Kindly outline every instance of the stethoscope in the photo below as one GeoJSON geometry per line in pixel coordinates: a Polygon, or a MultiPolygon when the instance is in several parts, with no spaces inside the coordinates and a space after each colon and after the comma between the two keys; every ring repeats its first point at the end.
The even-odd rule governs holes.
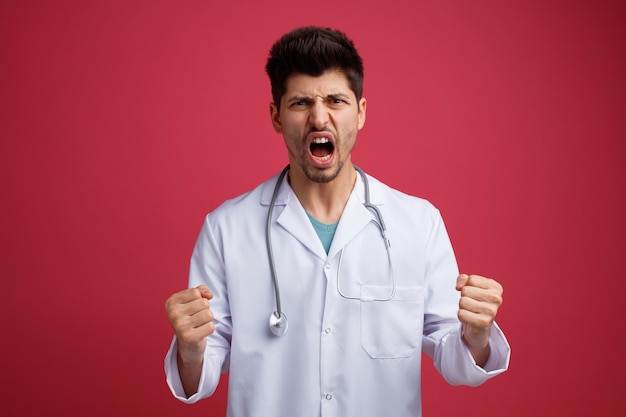
{"type": "MultiPolygon", "coordinates": [[[[281,336],[285,334],[288,328],[288,321],[286,316],[281,309],[281,302],[278,279],[276,273],[271,240],[271,231],[272,215],[276,199],[284,178],[290,167],[288,164],[282,171],[279,176],[274,189],[268,212],[266,226],[266,241],[271,272],[274,286],[276,303],[276,311],[270,314],[269,323],[270,331],[276,336],[281,336]]],[[[342,250],[337,269],[337,291],[343,298],[356,300],[369,301],[389,301],[395,296],[396,288],[396,278],[390,250],[390,242],[387,236],[386,227],[381,212],[376,206],[371,203],[369,185],[367,177],[359,167],[353,166],[362,178],[364,185],[365,200],[364,206],[374,212],[378,221],[377,225],[380,229],[386,250],[391,272],[392,288],[391,292],[388,296],[383,298],[348,296],[341,289],[339,280],[342,261],[345,248],[342,250]]]]}

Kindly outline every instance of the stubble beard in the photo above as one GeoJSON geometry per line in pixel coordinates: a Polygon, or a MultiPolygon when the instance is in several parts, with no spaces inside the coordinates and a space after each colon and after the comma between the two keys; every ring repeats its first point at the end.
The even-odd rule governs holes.
{"type": "Polygon", "coordinates": [[[334,180],[339,174],[344,164],[344,161],[339,161],[338,165],[335,168],[319,169],[311,166],[307,164],[308,160],[306,161],[301,161],[300,166],[302,170],[310,181],[322,184],[328,183],[334,180]]]}

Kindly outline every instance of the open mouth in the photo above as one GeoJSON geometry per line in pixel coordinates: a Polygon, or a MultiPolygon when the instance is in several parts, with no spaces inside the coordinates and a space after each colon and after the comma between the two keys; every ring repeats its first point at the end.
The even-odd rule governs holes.
{"type": "Polygon", "coordinates": [[[310,146],[310,152],[313,157],[322,162],[330,159],[334,151],[334,145],[328,138],[322,137],[317,137],[312,140],[310,146]]]}

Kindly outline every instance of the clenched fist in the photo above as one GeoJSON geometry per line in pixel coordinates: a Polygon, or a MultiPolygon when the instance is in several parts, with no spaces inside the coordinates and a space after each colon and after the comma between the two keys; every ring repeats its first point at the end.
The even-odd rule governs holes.
{"type": "Polygon", "coordinates": [[[463,338],[478,365],[483,367],[489,356],[489,337],[492,325],[503,300],[502,296],[503,292],[502,286],[495,280],[477,275],[460,274],[457,279],[456,288],[461,294],[459,305],[458,317],[463,325],[463,338]]]}
{"type": "Polygon", "coordinates": [[[189,361],[194,362],[201,358],[206,346],[206,337],[214,332],[213,316],[209,302],[214,296],[206,286],[201,285],[196,288],[189,288],[174,294],[168,298],[165,304],[165,308],[169,319],[173,327],[177,340],[179,357],[185,361],[189,361]]]}

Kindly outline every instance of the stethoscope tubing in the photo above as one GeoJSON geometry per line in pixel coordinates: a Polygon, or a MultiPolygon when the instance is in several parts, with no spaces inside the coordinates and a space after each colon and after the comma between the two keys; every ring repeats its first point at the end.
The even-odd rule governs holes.
{"type": "MultiPolygon", "coordinates": [[[[281,172],[277,180],[270,203],[266,223],[266,242],[269,262],[275,293],[276,310],[270,316],[269,323],[270,331],[277,336],[281,336],[286,333],[288,326],[287,318],[283,312],[281,306],[281,300],[278,280],[275,266],[271,236],[271,232],[272,216],[278,194],[285,176],[290,168],[288,164],[281,172]]],[[[387,236],[385,224],[381,212],[370,200],[369,182],[364,172],[359,167],[354,166],[355,170],[359,173],[363,180],[364,184],[364,206],[373,211],[376,216],[378,221],[378,225],[382,235],[389,260],[392,278],[392,290],[390,296],[382,299],[371,299],[367,301],[386,301],[390,300],[395,296],[396,288],[396,278],[390,251],[390,242],[387,236]]],[[[341,262],[343,255],[343,251],[337,273],[337,290],[342,297],[349,299],[360,299],[360,297],[351,297],[344,294],[341,290],[339,284],[339,274],[341,262]]]]}
{"type": "Polygon", "coordinates": [[[266,243],[268,254],[270,268],[275,290],[276,308],[276,312],[280,318],[282,314],[279,286],[276,272],[271,239],[271,230],[272,216],[275,205],[275,202],[284,178],[290,167],[288,164],[280,174],[273,192],[268,212],[266,224],[266,243]]]}

